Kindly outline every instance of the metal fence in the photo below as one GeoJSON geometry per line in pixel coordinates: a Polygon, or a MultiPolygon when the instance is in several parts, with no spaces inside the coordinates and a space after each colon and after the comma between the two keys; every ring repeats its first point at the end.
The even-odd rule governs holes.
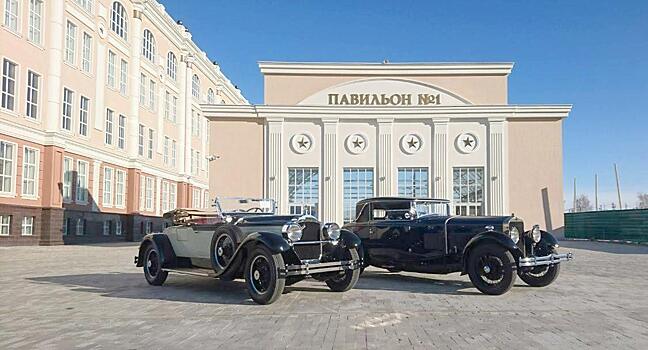
{"type": "Polygon", "coordinates": [[[648,243],[648,209],[633,209],[631,210],[620,210],[598,211],[571,213],[565,213],[565,238],[576,238],[610,240],[629,241],[641,243],[648,243]]]}

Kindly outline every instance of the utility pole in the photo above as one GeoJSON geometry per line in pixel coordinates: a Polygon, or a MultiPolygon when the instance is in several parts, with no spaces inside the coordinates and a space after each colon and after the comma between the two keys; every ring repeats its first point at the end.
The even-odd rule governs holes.
{"type": "Polygon", "coordinates": [[[620,188],[619,177],[616,163],[614,163],[614,170],[616,179],[616,183],[618,199],[619,209],[622,209],[622,204],[620,188]]]}
{"type": "Polygon", "coordinates": [[[599,175],[595,174],[595,211],[597,211],[599,210],[598,205],[598,176],[599,175]]]}
{"type": "Polygon", "coordinates": [[[576,178],[574,178],[573,189],[573,211],[575,214],[576,210],[576,178]]]}

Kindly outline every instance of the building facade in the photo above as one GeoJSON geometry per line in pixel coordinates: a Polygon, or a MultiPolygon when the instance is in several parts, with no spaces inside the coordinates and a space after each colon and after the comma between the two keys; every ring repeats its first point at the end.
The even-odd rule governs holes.
{"type": "Polygon", "coordinates": [[[325,221],[347,222],[355,218],[355,203],[361,199],[374,196],[411,196],[450,199],[454,213],[460,215],[516,215],[553,232],[562,230],[563,197],[562,184],[562,122],[572,108],[568,105],[508,105],[508,77],[513,67],[511,63],[305,63],[261,62],[260,69],[264,76],[265,92],[263,105],[203,105],[203,112],[211,121],[211,153],[221,157],[210,165],[210,190],[218,196],[262,196],[275,199],[281,212],[314,215],[325,221]]]}
{"type": "Polygon", "coordinates": [[[208,178],[209,124],[199,104],[248,104],[240,92],[194,43],[188,30],[169,16],[162,5],[153,0],[8,0],[1,3],[0,54],[2,81],[0,113],[0,245],[31,244],[51,245],[72,242],[137,239],[144,233],[161,229],[163,212],[179,206],[208,207],[210,196],[208,178]]]}

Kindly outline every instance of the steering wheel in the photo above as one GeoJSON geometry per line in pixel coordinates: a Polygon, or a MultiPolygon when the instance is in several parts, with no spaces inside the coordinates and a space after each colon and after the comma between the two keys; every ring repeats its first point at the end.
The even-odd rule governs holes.
{"type": "Polygon", "coordinates": [[[263,209],[262,209],[258,207],[252,207],[254,208],[250,208],[245,211],[247,212],[263,212],[263,209]]]}

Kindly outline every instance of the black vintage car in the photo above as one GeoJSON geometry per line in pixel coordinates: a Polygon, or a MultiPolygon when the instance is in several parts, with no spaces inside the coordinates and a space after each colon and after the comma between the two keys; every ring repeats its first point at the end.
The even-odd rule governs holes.
{"type": "Polygon", "coordinates": [[[269,304],[278,299],[285,287],[309,277],[324,281],[332,291],[342,292],[353,288],[359,277],[361,264],[358,251],[361,242],[357,236],[333,223],[322,224],[313,216],[277,215],[273,213],[274,205],[266,206],[261,204],[269,200],[237,199],[238,209],[224,209],[220,201],[215,202],[216,209],[209,211],[190,209],[180,209],[164,214],[173,224],[162,232],[149,234],[144,237],[135,260],[136,266],[143,267],[145,278],[150,285],[163,285],[169,272],[218,278],[226,280],[244,277],[250,297],[259,304],[269,304]]]}
{"type": "Polygon", "coordinates": [[[370,265],[387,269],[392,272],[403,271],[443,274],[456,272],[467,273],[477,289],[486,294],[498,295],[506,292],[513,286],[517,275],[530,286],[541,287],[551,284],[558,276],[561,262],[572,260],[572,253],[557,254],[558,243],[550,233],[540,230],[538,224],[525,232],[523,221],[513,215],[484,217],[450,216],[450,206],[448,200],[387,197],[365,199],[357,203],[355,221],[343,227],[355,233],[362,239],[365,268],[370,265]]]}

